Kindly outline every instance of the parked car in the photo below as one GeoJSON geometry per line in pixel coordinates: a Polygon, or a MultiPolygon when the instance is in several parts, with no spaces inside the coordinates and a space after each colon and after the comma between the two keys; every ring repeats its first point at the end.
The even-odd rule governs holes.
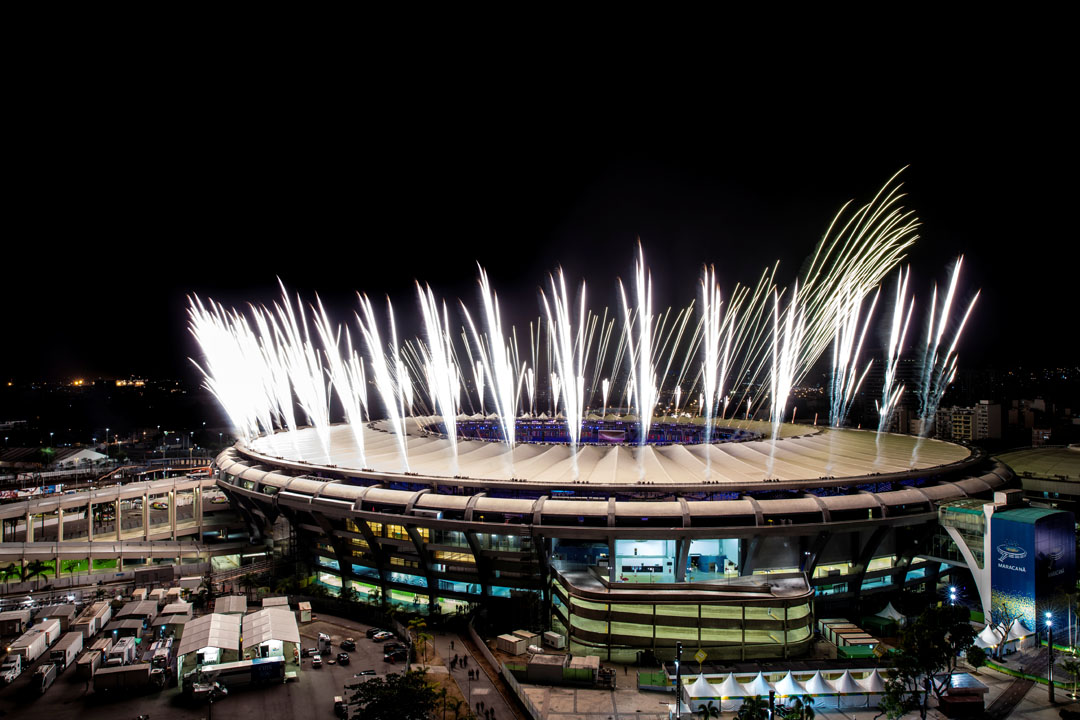
{"type": "Polygon", "coordinates": [[[395,637],[394,634],[387,631],[383,631],[373,636],[373,641],[377,643],[381,643],[391,639],[395,637]]]}
{"type": "Polygon", "coordinates": [[[372,676],[376,675],[376,670],[372,669],[361,670],[359,673],[354,674],[354,677],[368,676],[372,676]]]}
{"type": "Polygon", "coordinates": [[[337,654],[337,661],[339,665],[346,666],[350,664],[350,656],[347,652],[342,652],[337,654]]]}
{"type": "Polygon", "coordinates": [[[318,653],[318,648],[305,648],[301,650],[301,657],[310,657],[318,653]]]}
{"type": "Polygon", "coordinates": [[[346,704],[341,696],[334,696],[334,713],[339,718],[347,718],[348,712],[346,704]]]}
{"type": "Polygon", "coordinates": [[[397,649],[405,649],[408,647],[406,645],[395,640],[393,641],[388,641],[383,644],[384,653],[397,649]]]}
{"type": "Polygon", "coordinates": [[[380,628],[373,628],[366,629],[365,636],[369,639],[373,638],[375,634],[382,632],[387,632],[380,628]]]}
{"type": "Polygon", "coordinates": [[[384,662],[392,663],[399,662],[405,662],[408,657],[408,651],[404,649],[396,649],[384,655],[384,662]]]}
{"type": "Polygon", "coordinates": [[[349,637],[344,639],[340,644],[340,647],[342,650],[355,651],[356,647],[354,638],[349,637]]]}
{"type": "Polygon", "coordinates": [[[321,655],[317,654],[312,654],[312,668],[322,668],[322,661],[321,655]]]}

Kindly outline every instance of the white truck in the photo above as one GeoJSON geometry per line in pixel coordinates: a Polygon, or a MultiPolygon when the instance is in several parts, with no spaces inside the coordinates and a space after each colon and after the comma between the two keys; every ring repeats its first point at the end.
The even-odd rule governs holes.
{"type": "Polygon", "coordinates": [[[40,694],[44,694],[51,686],[59,673],[56,665],[52,663],[48,663],[38,667],[35,671],[31,681],[31,686],[40,694]]]}
{"type": "Polygon", "coordinates": [[[46,646],[52,646],[59,640],[62,634],[62,624],[59,618],[47,618],[32,627],[46,635],[46,646]]]}
{"type": "Polygon", "coordinates": [[[137,646],[134,637],[124,637],[117,641],[107,653],[105,664],[108,667],[113,667],[131,664],[135,661],[137,646]]]}
{"type": "Polygon", "coordinates": [[[48,649],[48,635],[37,628],[32,628],[17,639],[8,647],[8,653],[22,656],[24,665],[30,665],[48,649]]]}
{"type": "Polygon", "coordinates": [[[2,664],[0,664],[0,680],[5,684],[9,684],[15,681],[21,673],[23,669],[22,656],[15,654],[9,654],[4,657],[2,664]]]}
{"type": "Polygon", "coordinates": [[[74,631],[66,633],[52,649],[50,655],[50,661],[57,665],[57,672],[62,673],[68,666],[74,662],[77,656],[83,650],[83,637],[81,632],[74,631]]]}

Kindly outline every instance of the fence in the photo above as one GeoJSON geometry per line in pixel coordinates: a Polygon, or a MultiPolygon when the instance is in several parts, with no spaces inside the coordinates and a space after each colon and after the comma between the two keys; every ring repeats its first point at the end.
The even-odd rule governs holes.
{"type": "MultiPolygon", "coordinates": [[[[501,673],[507,684],[524,707],[526,711],[533,720],[542,720],[543,716],[541,712],[533,703],[518,681],[514,674],[505,664],[492,666],[501,668],[501,673]]],[[[481,641],[480,646],[486,649],[486,646],[481,641]]],[[[471,633],[475,636],[475,632],[471,633]]],[[[472,631],[471,624],[470,631],[472,631]]]]}

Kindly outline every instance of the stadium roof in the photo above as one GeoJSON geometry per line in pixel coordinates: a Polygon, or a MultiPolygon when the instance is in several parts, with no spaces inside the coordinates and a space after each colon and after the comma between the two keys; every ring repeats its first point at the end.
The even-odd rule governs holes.
{"type": "Polygon", "coordinates": [[[1036,477],[1052,479],[1062,475],[1071,480],[1080,480],[1080,444],[1066,447],[1050,447],[1026,449],[1007,453],[997,456],[1001,461],[1008,465],[1019,475],[1031,474],[1036,477]]]}
{"type": "MultiPolygon", "coordinates": [[[[440,434],[424,431],[422,424],[434,424],[433,418],[409,419],[407,470],[415,475],[471,479],[514,480],[551,485],[578,482],[607,485],[634,484],[646,479],[650,484],[755,483],[768,479],[783,481],[896,473],[966,461],[970,454],[967,448],[943,441],[867,431],[784,424],[777,442],[767,439],[704,445],[650,445],[643,448],[617,445],[587,445],[580,448],[575,461],[567,444],[519,444],[511,451],[501,442],[458,439],[456,469],[450,442],[440,434]]],[[[328,430],[328,449],[315,429],[309,428],[256,438],[245,451],[298,465],[325,465],[347,470],[397,474],[406,470],[399,453],[397,436],[387,430],[385,421],[365,426],[363,455],[357,446],[350,426],[337,424],[328,430]]],[[[768,422],[724,422],[724,426],[768,432],[768,422]]],[[[251,479],[258,480],[259,471],[249,469],[251,479]]]]}

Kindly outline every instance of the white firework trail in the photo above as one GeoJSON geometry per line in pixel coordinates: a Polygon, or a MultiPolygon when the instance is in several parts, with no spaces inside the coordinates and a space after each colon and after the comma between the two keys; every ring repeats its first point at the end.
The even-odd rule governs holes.
{"type": "MultiPolygon", "coordinates": [[[[719,399],[723,396],[730,357],[733,323],[725,321],[723,300],[716,278],[715,267],[704,268],[701,282],[702,300],[702,338],[703,360],[702,366],[703,402],[703,416],[705,424],[705,445],[711,444],[714,420],[714,411],[719,399]],[[725,325],[727,331],[724,343],[725,325]]],[[[707,447],[705,477],[709,477],[711,473],[711,454],[707,447]]]]}
{"type": "MultiPolygon", "coordinates": [[[[770,376],[770,394],[773,449],[785,411],[787,402],[796,377],[799,351],[802,347],[806,325],[805,309],[802,305],[797,281],[785,311],[780,313],[780,295],[774,291],[773,300],[773,336],[775,340],[772,347],[772,370],[770,376]]],[[[770,452],[767,471],[771,475],[773,467],[774,452],[770,452]]]]}
{"type": "Polygon", "coordinates": [[[677,419],[679,413],[681,397],[682,393],[681,385],[677,385],[675,390],[674,397],[674,415],[677,419]]]}
{"type": "Polygon", "coordinates": [[[477,373],[480,379],[486,378],[490,379],[496,414],[503,431],[503,440],[512,452],[515,442],[518,385],[515,375],[516,366],[512,346],[507,343],[507,337],[504,333],[498,299],[490,284],[486,271],[481,266],[479,283],[487,330],[486,343],[482,342],[481,337],[466,306],[461,304],[467,323],[477,346],[480,360],[477,364],[477,373]]]}
{"type": "MultiPolygon", "coordinates": [[[[635,284],[637,307],[637,331],[638,341],[635,347],[631,309],[621,277],[619,281],[619,289],[623,307],[630,364],[630,385],[637,402],[640,426],[639,444],[643,445],[647,443],[654,410],[657,403],[657,383],[652,361],[653,336],[652,289],[651,277],[645,264],[643,249],[639,242],[639,255],[635,265],[635,284]]],[[[639,464],[639,472],[644,474],[644,466],[639,464]]],[[[643,456],[639,454],[639,459],[643,462],[643,456]]]]}
{"type": "Polygon", "coordinates": [[[264,309],[251,306],[257,329],[263,362],[261,366],[256,366],[264,376],[263,380],[273,398],[277,416],[284,427],[291,431],[297,429],[292,389],[287,368],[283,359],[280,349],[284,340],[273,315],[264,309]]]}
{"type": "Polygon", "coordinates": [[[457,432],[458,396],[457,372],[450,332],[450,325],[445,301],[440,308],[429,285],[422,288],[418,281],[416,285],[427,339],[426,344],[421,344],[421,353],[428,384],[429,394],[437,411],[442,417],[444,430],[450,446],[453,475],[458,473],[457,432]]]}
{"type": "Polygon", "coordinates": [[[885,367],[882,397],[877,406],[879,414],[878,434],[886,432],[890,426],[893,415],[905,389],[903,384],[897,384],[897,370],[914,308],[914,298],[908,299],[908,288],[910,276],[910,266],[898,276],[896,296],[885,357],[885,367]],[[904,309],[906,303],[908,307],[906,313],[904,309]]]}
{"type": "Polygon", "coordinates": [[[535,373],[532,367],[526,367],[524,371],[524,377],[526,393],[528,400],[528,411],[530,416],[535,416],[535,404],[536,388],[535,373]]]}
{"type": "MultiPolygon", "coordinates": [[[[477,360],[473,364],[473,373],[474,381],[480,405],[480,413],[482,417],[486,417],[486,413],[485,402],[486,398],[485,389],[485,377],[483,361],[477,360]]],[[[483,348],[481,347],[479,352],[483,353],[483,348]]]]}
{"type": "MultiPolygon", "coordinates": [[[[362,465],[366,465],[365,445],[363,431],[363,409],[361,393],[352,385],[356,373],[350,372],[349,364],[355,354],[351,346],[351,338],[346,336],[345,361],[342,357],[340,345],[340,327],[336,329],[332,326],[321,300],[316,294],[317,312],[315,318],[315,324],[322,343],[330,381],[343,408],[347,422],[350,426],[362,465]]],[[[362,399],[366,400],[366,390],[362,399]]],[[[359,377],[364,378],[361,370],[359,377]]]]}
{"type": "Polygon", "coordinates": [[[570,441],[573,466],[572,475],[577,476],[577,448],[580,442],[584,404],[585,341],[586,321],[585,307],[586,290],[583,282],[580,291],[576,327],[573,321],[574,312],[567,291],[564,273],[561,268],[557,270],[558,281],[555,275],[550,275],[551,301],[541,289],[541,300],[547,319],[554,359],[552,376],[557,409],[560,392],[570,441]]]}
{"type": "Polygon", "coordinates": [[[281,284],[282,294],[281,303],[274,303],[284,340],[280,347],[296,398],[308,421],[315,429],[326,456],[330,457],[329,444],[329,399],[323,369],[318,352],[311,341],[307,326],[307,316],[302,312],[303,306],[298,296],[299,320],[283,284],[281,284]]]}
{"type": "MultiPolygon", "coordinates": [[[[366,295],[358,295],[361,312],[355,314],[363,338],[367,347],[374,383],[385,408],[389,423],[397,439],[403,472],[409,471],[406,431],[403,416],[399,408],[399,400],[400,392],[393,377],[392,368],[396,369],[398,364],[396,354],[388,361],[371,302],[366,295]]],[[[388,298],[387,303],[392,337],[396,335],[394,327],[392,306],[388,298]]]]}
{"type": "Polygon", "coordinates": [[[941,308],[940,316],[935,319],[934,313],[937,300],[937,289],[935,285],[932,298],[926,345],[924,349],[920,395],[920,417],[921,421],[920,436],[925,437],[933,425],[939,403],[945,391],[955,378],[957,363],[956,348],[967,321],[979,297],[979,292],[974,295],[954,333],[952,342],[944,353],[941,352],[941,343],[948,329],[949,321],[963,259],[963,255],[957,259],[950,278],[949,287],[941,308]]]}
{"type": "Polygon", "coordinates": [[[868,362],[862,374],[858,374],[859,357],[880,295],[880,290],[875,294],[865,318],[861,318],[863,297],[849,287],[835,297],[839,306],[834,315],[835,319],[833,364],[830,388],[830,412],[831,424],[835,427],[840,427],[844,424],[854,398],[874,361],[868,362]],[[861,319],[863,320],[861,333],[858,327],[861,319]]]}
{"type": "Polygon", "coordinates": [[[602,417],[606,418],[606,412],[611,384],[609,379],[605,378],[602,382],[602,392],[603,406],[602,417]]]}

